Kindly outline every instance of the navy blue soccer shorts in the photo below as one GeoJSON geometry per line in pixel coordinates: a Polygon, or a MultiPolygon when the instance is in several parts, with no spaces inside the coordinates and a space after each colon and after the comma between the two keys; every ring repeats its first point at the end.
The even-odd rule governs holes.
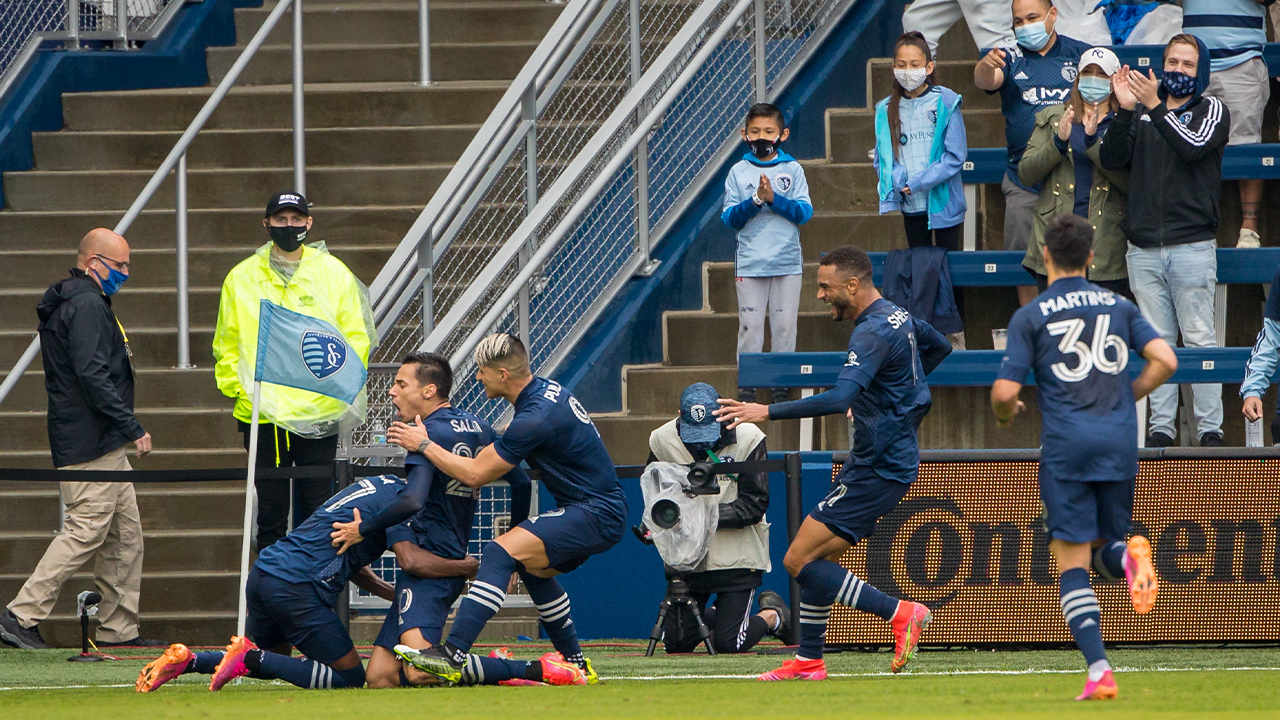
{"type": "Polygon", "coordinates": [[[1098,539],[1109,541],[1124,540],[1128,535],[1131,525],[1134,490],[1134,480],[1107,482],[1090,482],[1068,481],[1054,479],[1042,469],[1039,474],[1040,495],[1044,509],[1044,525],[1049,538],[1077,544],[1090,543],[1098,539]]]}
{"type": "Polygon", "coordinates": [[[374,645],[391,650],[399,641],[401,634],[413,628],[418,628],[425,640],[433,646],[439,645],[446,620],[454,603],[465,589],[465,579],[461,577],[445,578],[420,578],[399,570],[396,585],[396,600],[389,609],[374,645]]]}
{"type": "Polygon", "coordinates": [[[246,634],[255,644],[265,649],[275,648],[286,643],[295,647],[311,660],[330,665],[354,650],[353,642],[333,607],[322,598],[314,585],[292,583],[263,572],[255,566],[248,577],[246,591],[247,609],[246,634]]]}
{"type": "Polygon", "coordinates": [[[602,553],[612,548],[621,538],[620,534],[604,534],[600,520],[596,514],[581,506],[571,505],[531,517],[517,525],[538,537],[543,543],[551,568],[565,574],[581,566],[593,555],[602,553]]]}
{"type": "Polygon", "coordinates": [[[892,511],[901,501],[911,486],[907,484],[883,478],[869,470],[857,468],[849,475],[842,476],[825,499],[810,512],[809,516],[825,525],[832,533],[854,545],[873,534],[878,519],[892,511]]]}

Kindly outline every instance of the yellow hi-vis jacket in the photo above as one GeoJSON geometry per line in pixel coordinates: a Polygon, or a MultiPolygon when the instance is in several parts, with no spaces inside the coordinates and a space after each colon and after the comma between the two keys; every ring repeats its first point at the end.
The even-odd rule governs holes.
{"type": "MultiPolygon", "coordinates": [[[[377,341],[366,288],[342,262],[330,254],[322,243],[306,244],[294,275],[288,281],[270,266],[270,241],[230,271],[223,282],[213,345],[216,384],[221,392],[236,400],[234,418],[249,423],[252,415],[252,388],[258,336],[260,300],[264,299],[301,314],[325,320],[339,329],[367,368],[371,348],[377,341]]],[[[337,433],[337,422],[354,408],[341,401],[304,390],[264,383],[261,390],[260,418],[297,434],[315,438],[337,433]]],[[[359,415],[363,415],[363,395],[357,402],[359,415]]]]}

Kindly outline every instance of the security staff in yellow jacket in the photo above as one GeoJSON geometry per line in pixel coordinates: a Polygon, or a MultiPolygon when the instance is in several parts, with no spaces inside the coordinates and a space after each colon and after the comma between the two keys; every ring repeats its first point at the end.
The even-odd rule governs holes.
{"type": "MultiPolygon", "coordinates": [[[[366,366],[376,336],[366,288],[341,261],[329,254],[323,242],[304,244],[313,222],[306,199],[299,193],[283,192],[274,196],[267,205],[264,223],[271,240],[229,272],[223,284],[213,345],[216,383],[222,392],[236,401],[234,413],[248,450],[251,414],[252,380],[256,357],[260,300],[265,299],[294,311],[324,320],[339,328],[366,366]]],[[[363,393],[352,406],[316,393],[265,383],[261,391],[258,467],[281,467],[331,464],[335,457],[339,424],[344,418],[362,422],[366,406],[363,393]]],[[[257,480],[259,551],[286,535],[291,501],[289,480],[257,480]]],[[[302,523],[333,491],[328,479],[296,479],[297,504],[294,508],[294,527],[302,523]]]]}

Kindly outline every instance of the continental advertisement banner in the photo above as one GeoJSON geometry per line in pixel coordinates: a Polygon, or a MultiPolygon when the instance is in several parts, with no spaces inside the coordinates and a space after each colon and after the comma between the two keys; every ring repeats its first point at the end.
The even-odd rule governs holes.
{"type": "MultiPolygon", "coordinates": [[[[874,535],[846,554],[841,564],[888,594],[925,603],[933,610],[933,621],[923,639],[926,644],[1068,643],[1072,640],[1060,611],[1056,569],[1043,531],[1035,461],[922,462],[919,478],[898,508],[880,520],[874,535]]],[[[1134,614],[1124,581],[1104,581],[1095,572],[1092,583],[1102,608],[1104,638],[1110,642],[1280,641],[1280,543],[1280,460],[1220,458],[1142,460],[1136,484],[1133,532],[1150,538],[1160,582],[1158,601],[1149,615],[1134,614]]],[[[882,644],[893,641],[882,620],[835,605],[827,635],[828,644],[882,644]]]]}

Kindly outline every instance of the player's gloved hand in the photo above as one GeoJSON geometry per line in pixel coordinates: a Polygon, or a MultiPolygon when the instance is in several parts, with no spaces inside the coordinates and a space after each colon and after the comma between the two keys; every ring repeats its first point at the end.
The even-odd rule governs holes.
{"type": "Polygon", "coordinates": [[[398,421],[392,423],[387,432],[387,438],[390,443],[399,445],[411,452],[417,452],[420,444],[429,439],[420,415],[417,416],[413,425],[398,421]]]}
{"type": "Polygon", "coordinates": [[[345,524],[336,522],[331,525],[335,530],[331,533],[332,545],[339,548],[337,554],[342,555],[352,546],[359,543],[364,539],[359,532],[361,517],[359,509],[353,508],[354,520],[345,524]]]}

